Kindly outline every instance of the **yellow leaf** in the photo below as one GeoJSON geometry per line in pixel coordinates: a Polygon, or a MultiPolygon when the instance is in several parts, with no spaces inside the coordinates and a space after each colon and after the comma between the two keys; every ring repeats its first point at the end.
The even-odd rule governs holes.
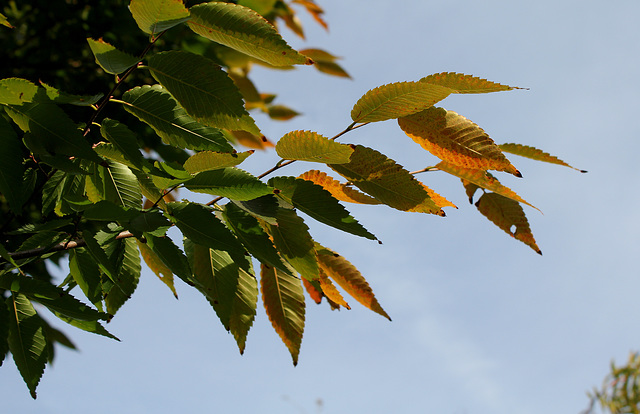
{"type": "Polygon", "coordinates": [[[298,177],[310,181],[322,186],[326,190],[330,192],[335,198],[341,201],[362,204],[367,204],[374,205],[381,204],[381,202],[355,189],[332,178],[325,173],[318,170],[309,170],[298,177]]]}
{"type": "Polygon", "coordinates": [[[493,82],[478,77],[457,73],[448,72],[444,73],[433,74],[423,78],[419,81],[450,88],[453,93],[484,93],[501,91],[505,91],[522,88],[513,87],[493,82]]]}
{"type": "Polygon", "coordinates": [[[264,150],[271,147],[276,146],[263,135],[258,135],[251,133],[247,131],[239,130],[231,131],[231,134],[239,144],[249,148],[264,150]]]}
{"type": "Polygon", "coordinates": [[[448,111],[442,108],[431,107],[421,112],[398,119],[399,125],[403,131],[417,143],[437,157],[452,164],[466,168],[505,171],[520,177],[519,171],[513,166],[486,132],[474,123],[462,116],[452,111],[448,111]]]}
{"type": "Polygon", "coordinates": [[[550,154],[536,148],[530,146],[512,143],[508,143],[499,145],[502,151],[539,161],[556,164],[568,167],[578,171],[585,174],[587,171],[578,169],[550,154]]]}
{"type": "Polygon", "coordinates": [[[327,298],[331,302],[339,306],[343,306],[347,309],[351,309],[340,293],[333,284],[325,272],[321,270],[320,273],[319,283],[323,293],[327,298]]]}
{"type": "Polygon", "coordinates": [[[391,320],[389,316],[383,309],[377,300],[371,288],[366,280],[354,266],[342,256],[316,243],[316,250],[318,257],[318,261],[323,272],[339,285],[350,295],[360,303],[369,309],[391,320]]]}
{"type": "Polygon", "coordinates": [[[171,271],[151,248],[145,243],[143,243],[136,239],[142,257],[147,265],[158,277],[163,283],[167,285],[177,300],[178,296],[176,290],[175,290],[173,274],[171,271]]]}
{"type": "Polygon", "coordinates": [[[527,219],[523,210],[519,203],[513,200],[494,193],[484,193],[476,203],[476,206],[481,213],[501,229],[516,239],[526,244],[539,254],[542,255],[540,248],[536,244],[527,219]],[[511,229],[515,227],[515,231],[511,229]]]}

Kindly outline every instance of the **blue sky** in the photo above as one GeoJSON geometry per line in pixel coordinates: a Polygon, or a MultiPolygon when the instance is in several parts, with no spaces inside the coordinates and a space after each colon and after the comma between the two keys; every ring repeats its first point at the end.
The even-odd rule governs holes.
{"type": "MultiPolygon", "coordinates": [[[[447,71],[462,72],[529,89],[483,95],[453,95],[440,104],[478,123],[497,143],[516,142],[539,147],[590,173],[509,157],[525,177],[521,180],[501,174],[502,181],[544,212],[525,208],[543,257],[494,227],[469,204],[458,180],[438,172],[420,176],[423,182],[458,205],[446,218],[398,212],[385,207],[347,206],[354,216],[383,241],[382,245],[312,224],[316,239],[347,257],[367,278],[393,323],[351,301],[352,310],[331,312],[328,307],[309,304],[299,364],[294,369],[289,355],[260,308],[243,357],[239,355],[232,336],[227,334],[204,299],[183,284],[178,285],[179,301],[148,270],[144,273],[137,292],[108,326],[122,343],[69,330],[81,352],[59,349],[54,367],[48,369],[38,389],[39,399],[33,402],[11,361],[0,372],[0,392],[6,412],[36,413],[111,412],[344,413],[426,412],[459,414],[578,413],[589,404],[584,392],[600,384],[613,358],[622,364],[630,350],[640,349],[639,277],[640,229],[637,161],[640,127],[637,121],[640,63],[637,1],[435,2],[413,0],[353,2],[321,0],[331,30],[327,34],[303,15],[308,41],[303,43],[283,29],[284,36],[295,48],[320,47],[340,56],[354,80],[332,78],[305,67],[289,73],[256,69],[252,75],[261,90],[278,93],[278,101],[305,113],[294,121],[274,124],[257,117],[263,132],[274,141],[290,130],[305,129],[331,136],[348,126],[351,107],[367,90],[389,82],[417,80],[428,74],[447,71]]],[[[438,161],[406,137],[393,120],[355,130],[341,140],[375,147],[412,171],[434,164],[438,161]]],[[[251,156],[243,168],[258,174],[278,160],[273,152],[251,156]]],[[[296,175],[306,167],[297,162],[281,174],[296,175]]]]}

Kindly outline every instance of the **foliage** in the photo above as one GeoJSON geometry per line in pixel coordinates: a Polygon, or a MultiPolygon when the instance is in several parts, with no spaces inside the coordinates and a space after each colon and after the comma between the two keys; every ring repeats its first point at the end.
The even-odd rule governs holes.
{"type": "Polygon", "coordinates": [[[272,169],[256,175],[238,167],[255,151],[238,151],[239,146],[266,150],[270,145],[249,111],[262,111],[275,120],[291,119],[298,112],[274,101],[276,97],[259,92],[248,76],[254,64],[291,69],[293,65],[315,65],[320,72],[348,78],[332,54],[319,49],[294,50],[280,35],[277,26],[283,23],[304,37],[294,6],[301,6],[326,28],[321,9],[314,1],[257,0],[186,5],[180,0],[132,0],[127,9],[125,2],[103,0],[90,7],[67,1],[65,10],[53,15],[46,2],[8,3],[0,17],[4,50],[12,50],[0,87],[0,235],[0,291],[6,306],[0,306],[0,357],[11,354],[33,397],[55,343],[74,346],[60,331],[49,326],[39,313],[45,308],[62,321],[83,330],[116,339],[104,326],[135,292],[143,261],[177,297],[175,276],[202,293],[243,353],[260,294],[269,319],[297,364],[305,323],[305,290],[317,304],[325,297],[331,308],[351,308],[336,286],[371,310],[389,319],[363,275],[345,257],[315,242],[301,213],[320,223],[369,240],[378,240],[353,217],[342,203],[383,204],[400,211],[445,215],[444,208],[456,206],[415,178],[419,172],[440,171],[459,177],[471,201],[478,189],[484,193],[475,204],[480,212],[502,229],[540,254],[521,204],[531,205],[490,175],[489,170],[521,175],[503,153],[507,152],[566,166],[561,160],[535,148],[514,144],[497,145],[478,125],[460,115],[434,105],[453,93],[486,93],[519,89],[469,75],[450,73],[431,74],[419,80],[382,85],[364,94],[351,111],[351,124],[331,138],[312,131],[291,131],[278,141],[274,151],[282,158],[272,169]],[[443,161],[435,166],[412,172],[374,148],[337,141],[349,132],[373,123],[394,119],[411,139],[443,161]],[[294,162],[310,162],[313,167],[300,176],[265,177],[294,162]],[[69,276],[56,284],[43,263],[69,260],[69,276]],[[211,195],[210,202],[176,201],[177,189],[211,195]],[[327,168],[343,178],[342,182],[317,168],[327,168]]]}
{"type": "Polygon", "coordinates": [[[632,351],[626,364],[622,366],[616,366],[614,362],[611,363],[611,372],[605,377],[601,389],[595,389],[589,395],[591,402],[589,409],[585,410],[585,414],[593,411],[597,402],[602,409],[613,414],[636,414],[640,413],[640,354],[632,351]]]}

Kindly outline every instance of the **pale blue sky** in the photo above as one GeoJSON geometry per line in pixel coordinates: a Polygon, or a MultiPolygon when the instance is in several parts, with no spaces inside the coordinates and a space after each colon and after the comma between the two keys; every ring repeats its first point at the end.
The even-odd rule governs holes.
{"type": "MultiPolygon", "coordinates": [[[[122,342],[70,331],[81,352],[59,349],[56,364],[46,372],[33,403],[10,360],[0,372],[3,411],[27,413],[126,412],[302,413],[577,414],[587,406],[586,391],[600,384],[613,357],[622,363],[630,350],[640,349],[639,275],[640,227],[637,161],[640,127],[637,121],[640,65],[637,1],[584,2],[564,0],[528,2],[498,1],[475,2],[385,1],[351,2],[319,0],[332,30],[326,34],[303,15],[309,41],[302,43],[284,29],[285,38],[296,48],[320,47],[345,58],[341,62],[355,79],[337,79],[303,67],[294,72],[254,71],[257,86],[305,114],[291,122],[273,124],[258,116],[263,133],[275,140],[292,129],[310,129],[331,137],[349,124],[351,106],[368,90],[385,83],[417,80],[432,73],[452,70],[531,90],[448,97],[441,106],[458,112],[482,126],[497,143],[518,142],[545,150],[590,173],[509,157],[525,177],[520,180],[502,174],[503,182],[545,213],[526,208],[542,257],[496,228],[469,205],[459,180],[435,172],[420,179],[461,207],[444,217],[400,213],[385,207],[346,206],[384,245],[314,224],[311,230],[319,241],[344,255],[365,274],[393,323],[351,301],[352,311],[331,312],[327,306],[309,305],[299,365],[295,367],[260,307],[244,356],[239,356],[233,338],[225,331],[204,299],[184,284],[178,284],[179,301],[147,270],[135,295],[108,327],[122,342]]],[[[378,148],[412,171],[437,161],[403,134],[393,120],[356,130],[341,140],[378,148]]],[[[257,174],[278,160],[274,153],[251,156],[244,167],[257,174]]],[[[295,175],[304,169],[298,162],[282,174],[295,175]]]]}

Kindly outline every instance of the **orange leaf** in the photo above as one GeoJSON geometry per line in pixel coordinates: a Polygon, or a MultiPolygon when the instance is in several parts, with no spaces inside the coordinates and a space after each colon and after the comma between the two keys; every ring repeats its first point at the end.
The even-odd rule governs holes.
{"type": "Polygon", "coordinates": [[[264,150],[270,147],[276,146],[263,135],[259,135],[253,134],[247,131],[238,130],[236,131],[231,131],[232,136],[238,141],[238,143],[246,147],[251,148],[264,150]]]}
{"type": "Polygon", "coordinates": [[[467,168],[487,170],[489,169],[508,172],[517,176],[521,176],[517,169],[512,165],[492,139],[479,126],[462,116],[452,111],[448,111],[442,108],[431,107],[421,112],[398,119],[399,125],[403,131],[417,143],[437,157],[452,164],[467,168]]]}
{"type": "Polygon", "coordinates": [[[340,306],[343,306],[347,309],[351,309],[347,302],[345,301],[343,297],[330,280],[325,272],[321,270],[320,275],[319,282],[323,293],[327,298],[331,302],[340,306]]]}
{"type": "Polygon", "coordinates": [[[322,300],[323,296],[323,292],[315,286],[314,282],[317,282],[315,281],[311,281],[305,278],[302,278],[303,285],[307,292],[311,298],[316,304],[320,304],[322,300]]]}
{"type": "Polygon", "coordinates": [[[332,178],[325,173],[318,170],[309,170],[298,177],[322,186],[326,190],[330,192],[337,200],[354,203],[376,205],[382,203],[377,200],[332,178]]]}
{"type": "Polygon", "coordinates": [[[342,256],[316,243],[316,251],[318,255],[318,260],[322,271],[346,291],[351,296],[367,308],[391,320],[389,316],[383,309],[377,300],[371,288],[366,280],[356,268],[342,256]]]}
{"type": "Polygon", "coordinates": [[[522,208],[519,203],[513,200],[494,193],[484,193],[475,204],[479,211],[497,226],[516,239],[526,244],[539,254],[543,255],[536,243],[530,228],[528,221],[522,208]],[[511,230],[515,226],[515,231],[511,230]]]}
{"type": "Polygon", "coordinates": [[[319,24],[327,30],[328,30],[328,25],[322,17],[324,10],[319,6],[312,0],[293,0],[292,3],[300,4],[305,7],[307,11],[311,14],[314,19],[319,24]]]}

